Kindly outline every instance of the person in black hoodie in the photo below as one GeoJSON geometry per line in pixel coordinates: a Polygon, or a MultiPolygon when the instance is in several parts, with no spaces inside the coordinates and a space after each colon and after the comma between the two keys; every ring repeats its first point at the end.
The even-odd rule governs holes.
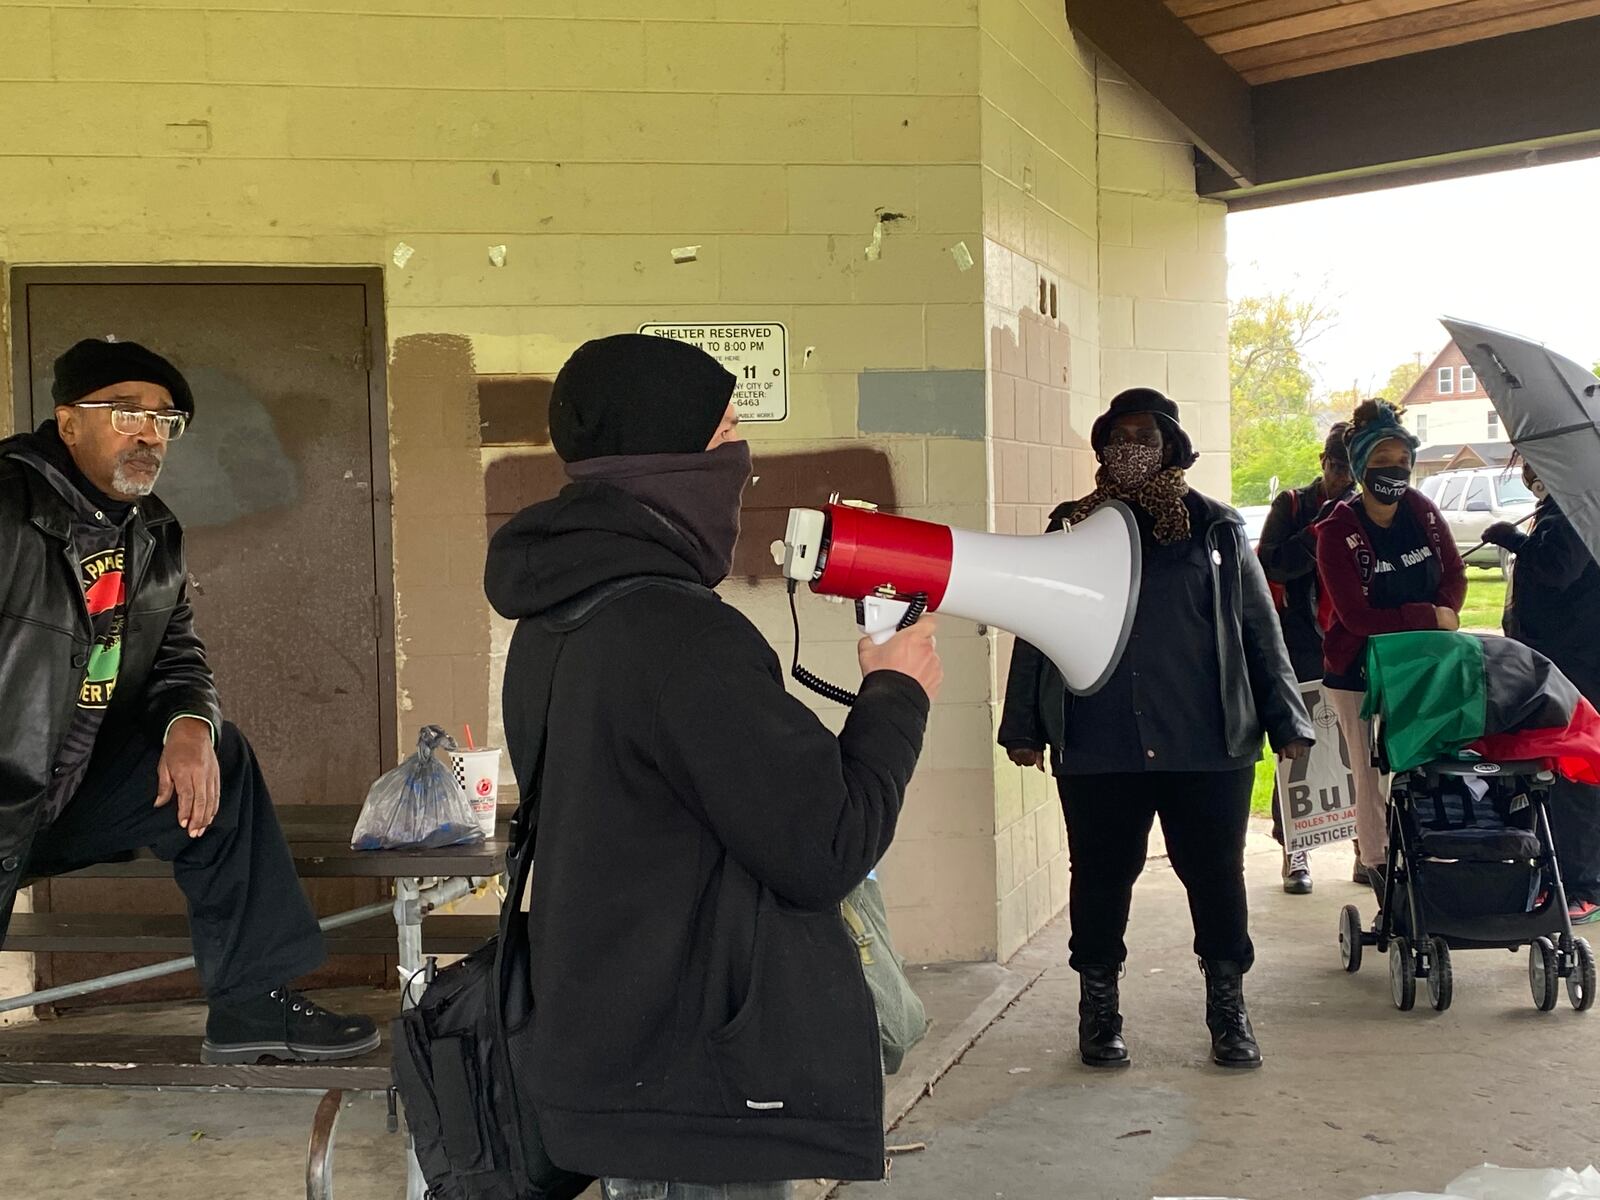
{"type": "Polygon", "coordinates": [[[1051,529],[1072,525],[1113,499],[1131,508],[1141,536],[1141,586],[1127,646],[1108,682],[1091,696],[1070,695],[1058,670],[1025,640],[1015,642],[998,739],[1017,765],[1045,769],[1047,744],[1065,816],[1071,872],[1069,965],[1080,975],[1079,1050],[1085,1065],[1111,1069],[1129,1064],[1118,1001],[1132,891],[1145,864],[1149,831],[1159,815],[1169,857],[1187,892],[1206,993],[1206,1020],[1217,1066],[1258,1068],[1263,1060],[1243,999],[1242,979],[1253,963],[1244,875],[1244,853],[1254,775],[1264,736],[1286,757],[1303,757],[1313,743],[1313,729],[1301,699],[1260,565],[1251,553],[1239,513],[1190,489],[1184,472],[1197,458],[1174,401],[1152,388],[1122,391],[1092,426],[1090,442],[1101,462],[1094,492],[1051,513],[1051,529]]]}
{"type": "MultiPolygon", "coordinates": [[[[1530,463],[1522,467],[1523,481],[1539,499],[1531,530],[1526,534],[1508,521],[1489,526],[1483,540],[1515,554],[1503,623],[1506,635],[1527,645],[1549,658],[1592,704],[1600,705],[1600,567],[1530,463]]],[[[1550,817],[1573,924],[1590,924],[1600,919],[1600,789],[1559,779],[1550,797],[1550,817]]]]}
{"type": "Polygon", "coordinates": [[[173,877],[185,894],[200,981],[209,1001],[203,1061],[252,1063],[261,1057],[316,1060],[352,1057],[378,1048],[380,1037],[369,1017],[334,1014],[289,988],[290,981],[322,963],[324,943],[252,751],[239,729],[224,720],[188,599],[181,527],[153,492],[167,452],[195,415],[190,387],[172,362],[135,343],[84,339],[56,360],[53,371],[54,420],[0,443],[0,689],[6,720],[0,722],[0,936],[4,933],[22,877],[61,874],[147,847],[173,864],[173,877]]]}
{"type": "Polygon", "coordinates": [[[711,591],[730,572],[751,455],[737,433],[733,376],[700,349],[669,339],[628,333],[585,343],[559,372],[550,399],[550,436],[572,482],[555,498],[524,509],[492,537],[485,587],[494,609],[517,622],[504,669],[505,739],[521,793],[541,795],[528,915],[534,1019],[527,1073],[547,1152],[561,1167],[606,1179],[608,1198],[781,1197],[796,1178],[874,1179],[883,1176],[882,1083],[876,1019],[857,953],[837,907],[888,850],[942,674],[926,619],[880,646],[861,642],[861,695],[837,737],[785,689],[777,657],[750,621],[711,591]]]}

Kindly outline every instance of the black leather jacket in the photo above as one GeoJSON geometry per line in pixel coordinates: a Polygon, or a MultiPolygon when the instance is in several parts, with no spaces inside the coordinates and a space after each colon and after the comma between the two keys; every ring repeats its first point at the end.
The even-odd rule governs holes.
{"type": "MultiPolygon", "coordinates": [[[[91,627],[72,541],[73,511],[35,467],[8,455],[31,435],[0,440],[0,933],[4,929],[44,808],[52,767],[74,716],[91,646],[91,627]]],[[[127,551],[128,615],[115,694],[98,737],[117,740],[140,728],[158,745],[171,719],[181,713],[204,716],[220,729],[218,698],[200,639],[195,634],[186,590],[181,528],[171,512],[153,496],[141,501],[129,526],[127,551]]]]}
{"type": "MultiPolygon", "coordinates": [[[[1298,739],[1314,741],[1314,730],[1302,700],[1263,571],[1250,547],[1242,519],[1232,507],[1201,497],[1205,540],[1212,571],[1216,653],[1219,668],[1227,754],[1233,757],[1256,756],[1264,733],[1275,751],[1298,739]]],[[[1057,668],[1032,645],[1018,638],[1013,654],[998,739],[1006,749],[1054,750],[1057,765],[1074,702],[1057,668]]],[[[1049,528],[1059,529],[1062,517],[1075,506],[1069,503],[1054,510],[1049,528]]]]}

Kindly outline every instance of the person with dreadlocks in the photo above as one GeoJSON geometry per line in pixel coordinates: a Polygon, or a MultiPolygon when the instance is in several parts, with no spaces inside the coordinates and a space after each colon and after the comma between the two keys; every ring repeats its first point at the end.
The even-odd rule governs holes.
{"type": "Polygon", "coordinates": [[[1279,753],[1298,759],[1314,741],[1265,577],[1236,511],[1189,488],[1184,472],[1197,459],[1174,402],[1156,390],[1138,387],[1119,394],[1091,428],[1091,444],[1100,462],[1094,492],[1051,513],[1052,530],[1075,524],[1111,500],[1131,508],[1142,538],[1141,588],[1127,648],[1109,681],[1092,696],[1070,695],[1054,665],[1024,640],[1015,644],[998,740],[1018,766],[1044,768],[1046,747],[1065,813],[1071,874],[1069,964],[1080,976],[1079,1056],[1090,1067],[1127,1066],[1118,983],[1127,952],[1124,940],[1134,884],[1143,870],[1151,824],[1159,816],[1169,857],[1187,892],[1206,991],[1206,1016],[1215,1064],[1239,1068],[1258,1067],[1263,1059],[1245,1006],[1241,979],[1253,963],[1243,871],[1244,847],[1256,761],[1265,735],[1279,753]]]}
{"type": "Polygon", "coordinates": [[[1361,490],[1317,526],[1317,562],[1324,600],[1324,686],[1353,759],[1358,855],[1381,902],[1387,851],[1387,785],[1362,748],[1370,744],[1370,725],[1361,715],[1366,691],[1365,663],[1368,638],[1375,635],[1418,630],[1456,630],[1466,594],[1466,573],[1450,528],[1433,502],[1410,485],[1413,457],[1420,441],[1401,424],[1399,409],[1385,401],[1370,398],[1357,407],[1346,435],[1352,473],[1361,490]]]}

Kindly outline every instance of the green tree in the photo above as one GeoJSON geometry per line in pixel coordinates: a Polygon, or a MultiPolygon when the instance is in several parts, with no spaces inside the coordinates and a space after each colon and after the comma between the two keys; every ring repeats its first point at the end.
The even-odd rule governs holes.
{"type": "Polygon", "coordinates": [[[1398,405],[1423,372],[1414,360],[1400,363],[1391,370],[1387,383],[1375,394],[1398,405]]]}
{"type": "Polygon", "coordinates": [[[1317,429],[1317,408],[1312,399],[1314,382],[1305,360],[1305,348],[1330,325],[1335,315],[1330,307],[1316,300],[1302,300],[1287,294],[1240,298],[1230,309],[1230,356],[1232,475],[1233,501],[1241,505],[1265,504],[1272,499],[1271,481],[1277,477],[1280,488],[1301,485],[1317,475],[1322,442],[1317,429]]]}

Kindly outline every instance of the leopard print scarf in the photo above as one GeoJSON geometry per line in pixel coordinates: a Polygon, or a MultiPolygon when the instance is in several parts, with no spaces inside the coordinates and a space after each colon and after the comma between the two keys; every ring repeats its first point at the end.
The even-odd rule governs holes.
{"type": "Polygon", "coordinates": [[[1186,540],[1191,536],[1190,514],[1184,499],[1189,490],[1183,469],[1174,466],[1162,470],[1138,486],[1130,488],[1114,479],[1103,464],[1096,475],[1096,490],[1074,506],[1066,518],[1069,525],[1082,520],[1108,501],[1119,500],[1144,510],[1154,519],[1154,537],[1158,544],[1169,545],[1186,540]]]}

